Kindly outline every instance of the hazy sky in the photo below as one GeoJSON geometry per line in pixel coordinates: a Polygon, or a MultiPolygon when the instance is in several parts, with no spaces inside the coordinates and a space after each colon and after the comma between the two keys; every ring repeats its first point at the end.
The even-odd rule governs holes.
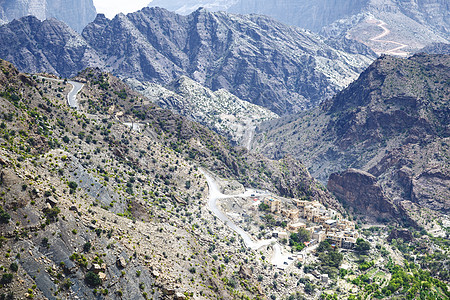
{"type": "Polygon", "coordinates": [[[127,13],[133,12],[141,9],[149,4],[153,0],[94,0],[94,4],[98,13],[104,13],[108,18],[112,18],[120,12],[127,13]]]}

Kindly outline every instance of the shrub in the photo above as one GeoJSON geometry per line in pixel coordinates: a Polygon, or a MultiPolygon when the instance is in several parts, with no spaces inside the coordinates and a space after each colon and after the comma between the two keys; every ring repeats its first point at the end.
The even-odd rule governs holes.
{"type": "Polygon", "coordinates": [[[92,271],[88,271],[85,276],[85,282],[90,286],[96,287],[97,286],[101,285],[101,280],[98,274],[97,274],[92,271]]]}
{"type": "Polygon", "coordinates": [[[9,223],[9,221],[11,218],[11,216],[5,211],[4,211],[3,207],[0,206],[0,223],[5,224],[9,223]]]}
{"type": "Polygon", "coordinates": [[[56,206],[52,208],[45,208],[43,211],[49,223],[50,222],[56,221],[57,217],[57,216],[60,212],[60,209],[56,206]]]}
{"type": "Polygon", "coordinates": [[[358,238],[356,242],[355,249],[357,251],[362,252],[366,252],[370,250],[370,243],[361,238],[358,238]]]}
{"type": "Polygon", "coordinates": [[[18,264],[14,262],[12,264],[11,262],[10,269],[11,271],[16,272],[18,271],[18,264]]]}
{"type": "Polygon", "coordinates": [[[1,279],[0,282],[0,283],[5,284],[11,283],[13,279],[13,274],[9,273],[4,273],[6,274],[3,274],[1,279]]]}
{"type": "Polygon", "coordinates": [[[89,242],[86,242],[83,246],[84,253],[85,252],[89,252],[92,246],[93,245],[89,242]]]}

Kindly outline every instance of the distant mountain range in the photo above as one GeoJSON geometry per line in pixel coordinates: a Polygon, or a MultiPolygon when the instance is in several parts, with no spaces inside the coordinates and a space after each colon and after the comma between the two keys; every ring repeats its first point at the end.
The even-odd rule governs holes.
{"type": "Polygon", "coordinates": [[[72,0],[13,0],[4,0],[0,2],[0,24],[9,22],[14,19],[18,19],[24,16],[32,15],[41,20],[52,18],[55,18],[64,22],[76,31],[81,32],[86,25],[95,19],[96,14],[96,10],[94,6],[93,0],[80,0],[76,1],[72,0]]]}
{"type": "Polygon", "coordinates": [[[12,22],[0,28],[0,58],[10,61],[26,72],[48,72],[67,77],[72,76],[83,69],[90,66],[103,68],[123,78],[131,78],[165,85],[185,75],[214,91],[224,88],[241,99],[268,108],[278,114],[292,113],[316,105],[353,81],[364,68],[375,58],[375,54],[362,44],[343,39],[341,43],[325,39],[311,32],[288,26],[263,16],[245,16],[222,13],[214,13],[199,9],[186,17],[158,8],[146,8],[128,15],[119,14],[111,21],[101,14],[84,29],[81,36],[60,22],[54,20],[40,21],[33,17],[26,17],[12,22]]]}
{"type": "Polygon", "coordinates": [[[239,0],[226,2],[214,0],[192,1],[158,0],[150,3],[150,6],[159,6],[185,14],[201,6],[214,10],[224,10],[235,13],[244,14],[260,14],[269,16],[287,24],[304,28],[330,36],[348,36],[366,44],[378,53],[384,53],[396,55],[405,55],[423,47],[432,42],[450,42],[450,2],[445,0],[363,0],[359,1],[343,0],[311,0],[295,1],[273,0],[239,0]],[[385,34],[377,39],[380,34],[385,34]]]}

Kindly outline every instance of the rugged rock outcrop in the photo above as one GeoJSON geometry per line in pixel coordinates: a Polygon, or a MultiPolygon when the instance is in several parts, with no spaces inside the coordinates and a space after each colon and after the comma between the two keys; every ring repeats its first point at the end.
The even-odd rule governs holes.
{"type": "Polygon", "coordinates": [[[360,170],[350,169],[343,172],[331,174],[328,181],[327,188],[341,200],[348,209],[352,210],[381,221],[395,217],[397,214],[395,207],[391,201],[384,194],[375,177],[368,173],[360,170]]]}
{"type": "Polygon", "coordinates": [[[0,20],[5,23],[25,16],[32,15],[41,20],[55,18],[64,22],[76,31],[81,32],[84,27],[90,22],[95,19],[96,14],[96,10],[94,6],[93,0],[33,0],[35,1],[19,0],[15,1],[7,0],[0,2],[0,20]]]}
{"type": "Polygon", "coordinates": [[[2,57],[14,63],[26,72],[47,71],[66,77],[73,75],[87,66],[100,66],[121,77],[162,84],[167,84],[185,75],[214,91],[224,88],[243,100],[268,108],[278,114],[292,113],[316,105],[350,83],[376,56],[368,50],[359,55],[357,49],[347,52],[341,47],[336,49],[319,36],[310,32],[282,24],[267,17],[257,16],[242,16],[223,13],[213,13],[200,9],[185,17],[160,8],[145,8],[140,11],[127,15],[119,14],[111,21],[101,14],[83,30],[82,38],[55,20],[40,23],[37,19],[25,18],[2,27],[0,33],[2,44],[0,53],[2,57]]]}

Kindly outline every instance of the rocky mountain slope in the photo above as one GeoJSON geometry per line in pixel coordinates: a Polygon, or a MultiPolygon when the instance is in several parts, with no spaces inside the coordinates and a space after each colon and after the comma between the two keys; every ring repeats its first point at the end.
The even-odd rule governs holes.
{"type": "Polygon", "coordinates": [[[430,54],[443,54],[450,55],[450,44],[444,43],[433,43],[419,50],[418,53],[422,52],[430,54]]]}
{"type": "Polygon", "coordinates": [[[71,74],[75,75],[80,70],[84,68],[88,65],[93,66],[101,66],[102,62],[95,51],[91,48],[81,36],[65,24],[54,19],[42,21],[33,16],[29,16],[11,22],[8,24],[0,27],[0,52],[3,59],[14,62],[19,69],[31,73],[47,72],[53,74],[63,74],[68,77],[71,74]]]}
{"type": "MultiPolygon", "coordinates": [[[[361,169],[375,176],[385,196],[390,202],[411,201],[417,205],[447,214],[450,208],[449,195],[450,177],[449,168],[450,108],[449,103],[450,87],[449,83],[450,59],[449,55],[433,55],[419,54],[407,59],[400,59],[387,56],[383,56],[362,73],[359,79],[322,106],[286,120],[277,120],[262,128],[254,144],[254,149],[274,158],[279,158],[289,154],[301,159],[308,167],[312,175],[326,182],[331,173],[343,171],[349,168],[361,169]]],[[[333,186],[337,182],[330,177],[333,186]]],[[[340,194],[345,195],[341,189],[340,194]]]]}
{"type": "Polygon", "coordinates": [[[184,76],[164,87],[156,84],[149,83],[145,84],[133,79],[125,81],[131,86],[162,108],[169,109],[177,113],[203,125],[225,137],[236,145],[248,147],[257,125],[264,121],[272,120],[279,116],[269,110],[242,100],[223,89],[214,92],[209,89],[202,86],[188,77],[184,76]]]}
{"type": "Polygon", "coordinates": [[[41,20],[55,18],[64,22],[76,31],[81,32],[88,23],[95,19],[96,11],[92,0],[83,0],[79,1],[67,0],[18,0],[16,1],[6,0],[0,2],[0,24],[9,22],[15,19],[18,19],[24,16],[32,15],[41,20]]]}
{"type": "MultiPolygon", "coordinates": [[[[276,191],[283,195],[307,198],[339,207],[335,200],[311,178],[305,168],[291,158],[276,162],[249,153],[243,149],[231,147],[225,139],[195,123],[156,106],[113,76],[95,69],[87,69],[74,80],[83,82],[84,86],[78,96],[80,111],[68,108],[64,98],[72,87],[66,82],[19,73],[10,63],[0,61],[0,100],[2,108],[0,124],[0,183],[1,201],[0,216],[1,264],[11,268],[2,270],[0,293],[8,297],[81,299],[98,298],[110,299],[124,296],[141,299],[170,297],[176,299],[219,297],[263,297],[265,289],[256,278],[269,276],[270,269],[253,257],[254,253],[244,248],[227,226],[218,222],[207,208],[206,199],[208,188],[199,166],[227,179],[237,179],[243,184],[276,191]],[[252,270],[239,273],[243,264],[252,265],[252,270]]],[[[289,287],[280,287],[279,293],[287,292],[289,287]]]]}
{"type": "Polygon", "coordinates": [[[229,11],[240,13],[257,13],[267,15],[284,22],[321,33],[330,36],[346,36],[364,43],[376,52],[381,53],[406,56],[408,52],[412,53],[432,42],[448,42],[450,38],[450,4],[444,0],[430,0],[411,1],[389,0],[339,1],[322,0],[318,1],[287,1],[267,0],[263,1],[247,0],[240,0],[236,5],[231,7],[229,11]]]}
{"type": "Polygon", "coordinates": [[[243,16],[199,10],[187,16],[181,16],[163,9],[147,8],[127,16],[120,14],[110,21],[101,14],[85,28],[81,37],[55,21],[40,22],[30,17],[9,24],[0,28],[0,56],[18,65],[25,72],[47,71],[66,77],[74,75],[85,66],[100,66],[123,78],[130,78],[162,84],[167,84],[181,76],[187,76],[214,91],[224,88],[241,99],[268,108],[278,114],[290,113],[314,106],[351,82],[374,58],[374,53],[363,46],[348,41],[344,46],[329,43],[317,35],[304,30],[284,25],[266,17],[256,16],[243,16]]]}

